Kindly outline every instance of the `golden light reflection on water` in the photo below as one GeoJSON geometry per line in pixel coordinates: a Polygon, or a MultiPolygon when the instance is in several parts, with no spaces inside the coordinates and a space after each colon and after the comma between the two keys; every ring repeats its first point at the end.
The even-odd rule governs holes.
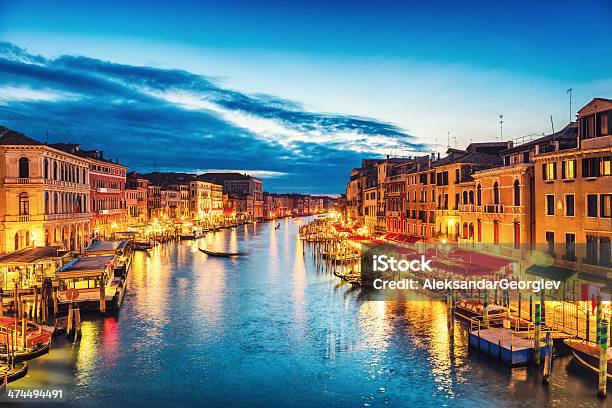
{"type": "Polygon", "coordinates": [[[305,290],[307,282],[306,269],[304,262],[301,241],[298,237],[294,246],[295,250],[293,256],[293,290],[292,295],[293,299],[294,317],[293,321],[295,333],[301,338],[305,338],[306,331],[305,300],[305,290]]]}

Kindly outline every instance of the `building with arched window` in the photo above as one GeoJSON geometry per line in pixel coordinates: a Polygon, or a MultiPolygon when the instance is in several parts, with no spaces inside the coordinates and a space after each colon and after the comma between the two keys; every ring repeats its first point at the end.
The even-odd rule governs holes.
{"type": "Polygon", "coordinates": [[[0,161],[2,180],[0,187],[0,253],[9,252],[26,247],[35,246],[56,245],[70,250],[79,251],[90,241],[89,220],[92,214],[81,204],[89,201],[90,192],[88,171],[89,163],[82,158],[51,147],[18,132],[0,126],[0,161]]]}

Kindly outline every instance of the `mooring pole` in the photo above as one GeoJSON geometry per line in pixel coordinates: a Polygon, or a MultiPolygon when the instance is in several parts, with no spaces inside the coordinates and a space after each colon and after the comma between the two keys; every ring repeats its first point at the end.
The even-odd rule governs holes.
{"type": "Polygon", "coordinates": [[[483,312],[483,325],[484,327],[488,327],[489,323],[488,308],[488,290],[484,288],[484,293],[483,312]]]}
{"type": "Polygon", "coordinates": [[[607,369],[608,361],[607,357],[608,343],[608,328],[609,324],[607,320],[602,319],[601,323],[600,338],[600,350],[599,373],[599,387],[597,395],[601,398],[605,398],[607,390],[607,369]]]}
{"type": "Polygon", "coordinates": [[[535,321],[534,344],[534,360],[535,364],[540,364],[540,350],[541,346],[540,342],[541,318],[541,305],[536,303],[535,308],[535,321]]]}
{"type": "Polygon", "coordinates": [[[602,312],[602,306],[601,302],[602,300],[601,295],[598,295],[596,299],[596,344],[599,345],[601,344],[601,332],[602,312]]]}
{"type": "Polygon", "coordinates": [[[522,296],[520,291],[519,289],[518,296],[518,317],[520,320],[521,316],[522,298],[522,296]]]}
{"type": "Polygon", "coordinates": [[[550,376],[552,372],[553,356],[553,342],[552,337],[550,331],[547,331],[545,336],[546,346],[545,358],[544,365],[544,369],[543,384],[548,385],[550,381],[550,376]]]}

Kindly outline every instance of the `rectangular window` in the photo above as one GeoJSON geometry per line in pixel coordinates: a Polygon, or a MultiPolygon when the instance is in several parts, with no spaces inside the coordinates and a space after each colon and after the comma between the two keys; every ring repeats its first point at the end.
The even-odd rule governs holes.
{"type": "Polygon", "coordinates": [[[599,240],[600,244],[599,257],[599,263],[601,266],[610,267],[612,266],[612,259],[611,242],[610,237],[600,237],[599,240]]]}
{"type": "Polygon", "coordinates": [[[608,115],[609,111],[604,111],[606,112],[602,112],[598,113],[598,119],[599,125],[598,134],[599,136],[603,136],[608,134],[609,127],[608,126],[608,119],[609,119],[608,115]]]}
{"type": "Polygon", "coordinates": [[[554,257],[555,256],[554,245],[554,232],[548,231],[547,231],[545,235],[548,248],[548,252],[550,256],[554,257]]]}
{"type": "Polygon", "coordinates": [[[562,178],[565,179],[575,179],[576,161],[574,160],[568,160],[562,162],[562,178]]]}
{"type": "Polygon", "coordinates": [[[554,215],[555,213],[555,207],[554,209],[555,204],[555,200],[554,195],[546,195],[546,215],[554,215]]]}
{"type": "Polygon", "coordinates": [[[597,195],[595,194],[591,194],[587,195],[587,216],[590,217],[597,217],[597,208],[598,210],[597,201],[597,195]]]}
{"type": "Polygon", "coordinates": [[[555,180],[556,178],[556,165],[555,161],[550,163],[544,163],[543,166],[543,179],[546,180],[555,180]]]}
{"type": "Polygon", "coordinates": [[[612,168],[611,164],[612,160],[612,157],[604,157],[602,158],[601,159],[601,163],[600,174],[603,176],[610,176],[612,173],[612,168]]]}
{"type": "Polygon", "coordinates": [[[600,216],[603,218],[612,218],[612,194],[604,194],[600,195],[600,216]]]}
{"type": "Polygon", "coordinates": [[[589,264],[597,264],[597,247],[598,241],[597,236],[587,235],[586,238],[586,255],[585,262],[589,264]]]}
{"type": "Polygon", "coordinates": [[[582,160],[582,177],[599,177],[601,169],[600,166],[600,158],[594,157],[596,158],[588,158],[582,160]]]}
{"type": "Polygon", "coordinates": [[[570,261],[574,261],[576,260],[575,255],[575,234],[571,233],[566,233],[565,236],[566,240],[565,255],[564,259],[570,261]]]}
{"type": "Polygon", "coordinates": [[[573,194],[571,195],[566,195],[565,198],[565,202],[566,216],[573,216],[575,215],[574,204],[574,196],[573,194]]]}

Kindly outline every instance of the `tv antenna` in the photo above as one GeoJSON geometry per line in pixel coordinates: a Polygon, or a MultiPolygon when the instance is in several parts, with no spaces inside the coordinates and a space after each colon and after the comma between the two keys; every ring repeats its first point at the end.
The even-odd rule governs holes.
{"type": "Polygon", "coordinates": [[[573,90],[572,88],[568,88],[566,91],[567,94],[569,94],[569,116],[570,124],[572,121],[572,94],[573,90]]]}
{"type": "Polygon", "coordinates": [[[553,117],[554,116],[550,115],[550,119],[552,131],[553,135],[555,133],[554,126],[553,117]]]}
{"type": "Polygon", "coordinates": [[[450,131],[448,131],[447,134],[447,149],[450,149],[450,131]]]}
{"type": "Polygon", "coordinates": [[[500,128],[500,141],[503,141],[503,125],[504,121],[503,118],[503,114],[501,114],[499,115],[500,121],[499,120],[500,128]]]}

